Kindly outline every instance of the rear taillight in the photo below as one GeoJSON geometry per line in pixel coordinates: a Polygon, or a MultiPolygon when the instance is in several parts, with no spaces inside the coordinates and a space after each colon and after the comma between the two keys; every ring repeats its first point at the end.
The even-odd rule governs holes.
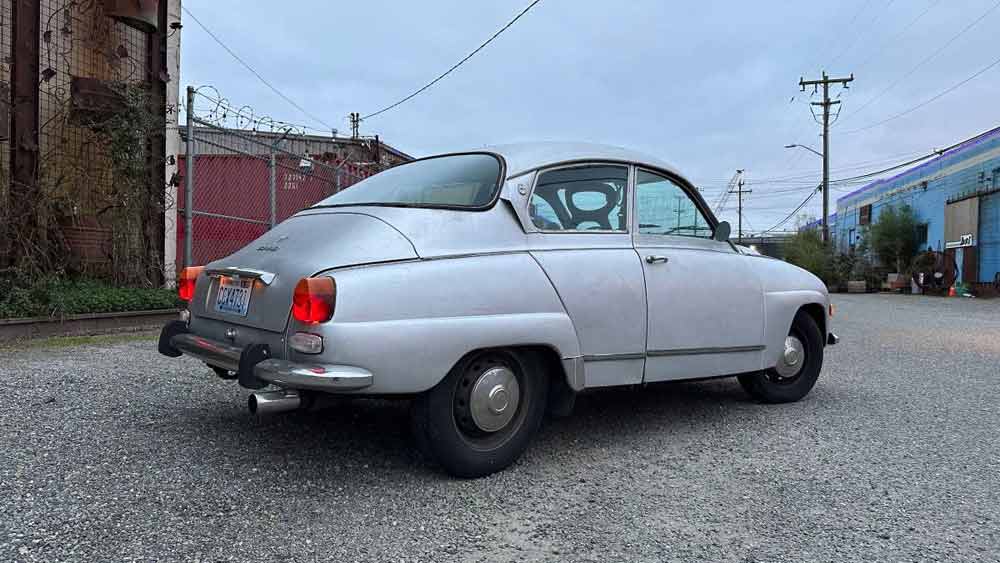
{"type": "Polygon", "coordinates": [[[184,301],[190,301],[194,296],[197,277],[200,275],[204,268],[202,265],[197,267],[187,267],[182,270],[179,276],[177,285],[179,298],[184,301]]]}
{"type": "Polygon", "coordinates": [[[293,316],[297,321],[308,324],[315,324],[325,322],[331,319],[334,312],[336,297],[336,285],[334,279],[329,277],[301,278],[294,289],[292,310],[293,316]]]}

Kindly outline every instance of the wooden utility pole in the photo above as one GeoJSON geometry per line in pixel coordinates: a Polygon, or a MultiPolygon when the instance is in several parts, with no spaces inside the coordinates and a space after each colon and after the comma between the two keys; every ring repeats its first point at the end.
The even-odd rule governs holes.
{"type": "Polygon", "coordinates": [[[829,84],[839,84],[847,88],[847,84],[854,80],[853,73],[848,77],[831,78],[823,70],[821,79],[807,81],[800,77],[800,89],[805,92],[806,86],[812,85],[815,89],[822,85],[823,97],[823,102],[812,102],[812,105],[823,106],[823,149],[822,153],[823,159],[823,180],[822,184],[823,200],[822,235],[824,243],[829,242],[830,238],[828,221],[829,213],[829,126],[830,106],[841,104],[839,100],[829,100],[829,84]]]}
{"type": "Polygon", "coordinates": [[[737,171],[738,178],[736,190],[732,190],[728,193],[737,193],[738,197],[738,241],[742,243],[742,197],[745,192],[747,194],[752,193],[752,190],[743,190],[744,182],[742,177],[744,170],[739,168],[737,171]]]}
{"type": "Polygon", "coordinates": [[[352,133],[352,139],[359,139],[359,134],[360,114],[353,111],[350,115],[350,121],[352,133]]]}
{"type": "Polygon", "coordinates": [[[16,0],[11,4],[13,25],[11,69],[10,182],[6,201],[0,202],[6,209],[2,237],[2,267],[17,265],[18,260],[28,258],[24,243],[18,247],[11,242],[16,238],[26,238],[47,253],[46,228],[41,222],[38,211],[39,149],[39,38],[40,4],[37,0],[16,0]]]}

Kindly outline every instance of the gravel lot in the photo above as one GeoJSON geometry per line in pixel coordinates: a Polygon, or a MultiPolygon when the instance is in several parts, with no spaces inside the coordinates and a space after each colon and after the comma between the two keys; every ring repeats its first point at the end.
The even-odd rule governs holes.
{"type": "Polygon", "coordinates": [[[426,466],[410,442],[405,404],[358,400],[337,408],[255,420],[245,412],[245,390],[218,379],[196,361],[160,358],[151,340],[0,351],[0,375],[6,386],[0,408],[0,561],[544,561],[1000,561],[1000,301],[864,295],[835,297],[841,345],[829,349],[821,381],[804,402],[768,407],[750,401],[733,379],[601,392],[580,399],[573,417],[548,424],[522,461],[501,474],[475,481],[455,481],[426,466]]]}

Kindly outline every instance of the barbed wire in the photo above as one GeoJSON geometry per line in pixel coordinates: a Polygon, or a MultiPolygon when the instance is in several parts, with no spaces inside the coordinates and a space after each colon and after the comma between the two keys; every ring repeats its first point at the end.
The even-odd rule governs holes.
{"type": "MultiPolygon", "coordinates": [[[[248,104],[237,105],[221,94],[217,88],[212,85],[202,85],[195,88],[195,95],[197,99],[206,102],[202,105],[196,102],[194,116],[200,119],[221,127],[251,131],[287,132],[291,134],[302,135],[313,133],[337,139],[338,129],[325,130],[302,124],[279,119],[258,111],[248,104]],[[204,90],[210,90],[214,95],[207,94],[204,90]]],[[[187,110],[185,103],[180,103],[181,108],[186,114],[187,110]]]]}

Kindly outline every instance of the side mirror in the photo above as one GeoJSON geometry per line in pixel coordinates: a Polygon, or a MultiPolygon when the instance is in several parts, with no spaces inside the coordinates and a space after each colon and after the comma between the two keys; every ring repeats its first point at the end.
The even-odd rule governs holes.
{"type": "Polygon", "coordinates": [[[717,241],[724,242],[728,241],[731,233],[731,228],[730,224],[726,221],[721,221],[717,226],[713,234],[713,239],[717,241]]]}

